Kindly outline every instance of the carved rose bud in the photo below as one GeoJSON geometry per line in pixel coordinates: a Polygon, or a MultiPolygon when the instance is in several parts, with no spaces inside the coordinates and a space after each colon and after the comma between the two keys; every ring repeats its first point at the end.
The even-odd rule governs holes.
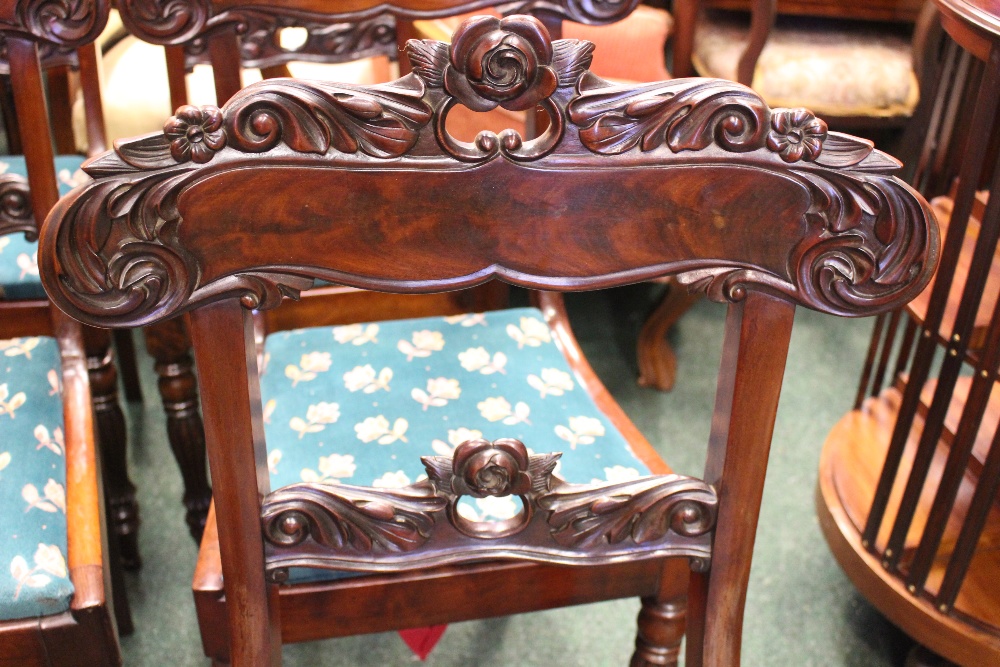
{"type": "Polygon", "coordinates": [[[170,149],[172,157],[178,162],[185,162],[189,159],[199,164],[209,162],[216,151],[220,150],[226,145],[226,136],[222,128],[223,117],[221,111],[213,106],[196,107],[191,105],[185,105],[178,108],[175,114],[164,124],[164,133],[171,140],[170,149]]]}
{"type": "Polygon", "coordinates": [[[453,460],[454,482],[454,491],[460,495],[471,495],[478,498],[493,496],[522,495],[531,489],[531,479],[528,473],[528,457],[527,450],[521,442],[511,439],[500,439],[492,443],[485,440],[473,440],[463,443],[456,448],[453,460]]]}
{"type": "Polygon", "coordinates": [[[450,62],[445,71],[445,89],[469,109],[480,112],[490,111],[497,106],[516,111],[530,109],[540,101],[549,97],[557,88],[558,80],[555,70],[550,66],[553,54],[550,37],[544,25],[534,17],[516,16],[501,19],[485,16],[477,16],[464,21],[454,35],[451,49],[450,62]]]}
{"type": "Polygon", "coordinates": [[[827,124],[804,108],[774,112],[771,121],[772,128],[769,132],[766,141],[769,149],[778,153],[785,162],[791,163],[803,159],[810,161],[819,156],[822,149],[822,144],[827,135],[827,124]]]}

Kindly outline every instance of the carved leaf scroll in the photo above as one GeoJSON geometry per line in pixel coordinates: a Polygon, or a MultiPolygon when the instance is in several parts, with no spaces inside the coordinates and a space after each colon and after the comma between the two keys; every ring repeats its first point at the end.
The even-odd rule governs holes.
{"type": "Polygon", "coordinates": [[[714,525],[717,498],[712,487],[697,479],[671,475],[652,476],[610,485],[569,485],[552,473],[560,453],[529,455],[523,444],[511,438],[493,441],[471,440],[457,446],[453,456],[422,457],[430,479],[399,489],[364,488],[345,485],[295,484],[269,494],[263,501],[262,518],[272,576],[281,581],[283,567],[299,565],[360,570],[390,568],[394,565],[458,563],[490,557],[522,558],[550,562],[605,562],[612,558],[675,555],[702,561],[710,556],[708,534],[714,525]],[[457,512],[457,503],[464,496],[482,497],[519,495],[524,507],[517,516],[503,521],[471,520],[457,512]]]}
{"type": "Polygon", "coordinates": [[[741,152],[763,147],[769,120],[769,111],[763,100],[751,89],[726,81],[706,79],[696,81],[681,79],[636,87],[614,86],[588,75],[579,81],[579,95],[569,105],[569,117],[580,129],[580,137],[584,146],[597,153],[612,155],[623,153],[637,146],[643,151],[649,151],[665,143],[674,153],[684,150],[701,150],[714,142],[728,151],[741,152]]]}
{"type": "Polygon", "coordinates": [[[339,551],[363,554],[413,551],[428,541],[434,524],[434,514],[442,511],[447,505],[446,500],[435,496],[430,485],[416,485],[397,490],[379,490],[346,485],[294,484],[269,494],[265,500],[262,518],[266,538],[273,544],[287,547],[296,546],[309,536],[318,544],[339,551]]]}
{"type": "Polygon", "coordinates": [[[715,524],[717,498],[713,490],[702,481],[679,476],[664,476],[637,479],[616,484],[550,494],[539,499],[539,507],[552,511],[547,522],[553,527],[552,537],[563,546],[585,548],[601,542],[616,544],[630,538],[636,545],[663,539],[671,529],[677,534],[693,537],[707,533],[715,524]]]}

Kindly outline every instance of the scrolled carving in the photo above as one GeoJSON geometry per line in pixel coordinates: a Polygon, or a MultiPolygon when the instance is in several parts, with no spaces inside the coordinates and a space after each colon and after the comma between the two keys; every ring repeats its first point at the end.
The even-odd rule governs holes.
{"type": "Polygon", "coordinates": [[[798,283],[806,298],[821,310],[848,315],[856,313],[859,309],[907,301],[915,297],[931,274],[936,263],[938,229],[936,225],[924,226],[911,222],[932,217],[922,199],[914,197],[910,188],[893,177],[874,174],[824,173],[796,169],[795,174],[806,183],[813,193],[812,204],[806,216],[815,226],[815,238],[801,241],[791,260],[796,268],[798,283]]]}
{"type": "MultiPolygon", "coordinates": [[[[820,311],[847,316],[884,310],[913,299],[927,283],[937,262],[938,230],[935,224],[924,224],[934,216],[923,201],[906,185],[892,176],[861,171],[841,173],[808,169],[792,169],[789,174],[801,182],[810,193],[810,206],[805,215],[812,231],[799,242],[789,258],[791,280],[749,266],[720,266],[691,270],[677,276],[694,291],[702,291],[715,300],[740,301],[753,286],[785,295],[820,311]]],[[[885,160],[876,160],[875,165],[885,165],[885,160]]]]}
{"type": "MultiPolygon", "coordinates": [[[[242,10],[240,23],[246,27],[240,38],[241,61],[244,67],[264,68],[294,61],[345,62],[379,55],[394,58],[398,55],[396,40],[396,25],[394,17],[386,14],[364,19],[332,23],[310,18],[268,12],[266,7],[242,10]],[[287,48],[282,45],[282,32],[288,28],[300,28],[305,31],[305,40],[300,44],[287,48]]],[[[207,40],[199,38],[185,42],[186,66],[189,70],[197,64],[211,64],[207,48],[207,40]]]]}
{"type": "Polygon", "coordinates": [[[576,22],[593,25],[602,25],[618,21],[629,15],[639,3],[639,0],[522,0],[518,2],[505,3],[499,7],[503,15],[545,12],[576,22]]]}
{"type": "Polygon", "coordinates": [[[294,80],[282,80],[271,83],[265,95],[248,88],[236,95],[225,107],[225,129],[231,146],[244,152],[264,152],[282,142],[295,151],[310,153],[324,153],[331,147],[342,153],[355,153],[359,151],[376,158],[399,157],[411,149],[417,141],[419,130],[431,119],[431,110],[421,99],[424,89],[418,78],[411,78],[366,89],[349,85],[307,84],[294,80]]]}
{"type": "Polygon", "coordinates": [[[728,82],[710,79],[692,80],[682,79],[634,87],[610,85],[588,74],[579,80],[579,94],[568,106],[570,120],[579,128],[579,136],[584,146],[594,152],[609,155],[621,154],[637,146],[645,152],[666,144],[672,152],[701,150],[714,143],[727,151],[738,152],[751,151],[763,147],[769,127],[769,110],[762,98],[749,88],[728,82]]]}
{"type": "Polygon", "coordinates": [[[428,541],[434,524],[434,514],[445,509],[446,501],[434,495],[430,486],[413,486],[397,490],[378,490],[339,484],[333,485],[295,484],[271,493],[265,498],[262,519],[266,539],[276,546],[293,547],[310,538],[320,545],[337,551],[368,555],[386,552],[406,552],[415,550],[428,541]]]}
{"type": "Polygon", "coordinates": [[[29,184],[23,176],[12,174],[0,174],[0,237],[14,233],[23,232],[27,241],[35,241],[38,237],[38,231],[31,205],[29,184]]]}
{"type": "Polygon", "coordinates": [[[638,545],[662,539],[671,531],[689,537],[704,535],[714,527],[717,505],[717,498],[713,489],[703,482],[689,478],[668,476],[639,479],[616,484],[552,494],[539,499],[539,506],[551,512],[547,522],[552,526],[552,537],[563,546],[585,548],[601,543],[617,544],[629,538],[638,545]]]}
{"type": "MultiPolygon", "coordinates": [[[[57,47],[61,51],[65,49],[73,49],[96,39],[107,23],[109,3],[90,0],[25,0],[17,3],[15,23],[0,23],[0,31],[26,36],[43,43],[57,47]]],[[[52,54],[54,50],[48,49],[48,53],[52,54]]]]}
{"type": "Polygon", "coordinates": [[[604,562],[624,556],[682,555],[697,559],[710,559],[709,534],[714,525],[716,500],[714,489],[700,480],[673,475],[648,477],[610,485],[569,485],[552,473],[560,453],[530,454],[519,440],[501,439],[492,442],[472,439],[457,446],[453,455],[421,457],[430,479],[399,489],[372,489],[344,485],[295,484],[272,493],[264,499],[262,517],[268,555],[268,570],[277,581],[287,567],[301,565],[359,570],[391,569],[401,564],[439,565],[495,557],[521,558],[551,562],[604,562]],[[457,511],[458,501],[465,495],[476,497],[516,495],[524,506],[519,514],[503,521],[469,520],[457,511]]]}
{"type": "Polygon", "coordinates": [[[204,33],[206,29],[218,21],[211,21],[213,14],[211,0],[119,0],[119,7],[123,21],[130,33],[146,41],[161,44],[179,44],[190,40],[204,33]]]}

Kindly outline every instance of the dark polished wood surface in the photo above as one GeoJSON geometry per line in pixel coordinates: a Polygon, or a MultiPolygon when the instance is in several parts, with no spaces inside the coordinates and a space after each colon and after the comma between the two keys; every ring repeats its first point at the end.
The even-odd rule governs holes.
{"type": "MultiPolygon", "coordinates": [[[[744,599],[766,462],[795,304],[835,314],[861,316],[899,307],[923,289],[937,264],[937,228],[926,201],[891,175],[900,165],[865,141],[833,132],[806,110],[770,110],[755,92],[730,82],[696,79],[617,88],[588,73],[592,44],[551,39],[542,23],[529,17],[476,18],[458,28],[453,44],[413,40],[408,45],[413,74],[375,88],[280,79],[240,90],[222,109],[183,107],[160,134],[123,142],[85,167],[97,179],[61,202],[41,232],[40,264],[44,282],[61,308],[88,322],[119,326],[153,323],[191,310],[219,527],[218,541],[229,623],[227,658],[237,665],[277,664],[287,605],[280,600],[284,563],[395,572],[394,610],[442,573],[412,564],[461,569],[470,539],[494,541],[503,557],[535,560],[544,568],[571,560],[610,573],[578,581],[577,599],[636,594],[634,588],[606,591],[617,563],[627,570],[649,559],[663,579],[642,584],[644,603],[633,666],[669,663],[680,613],[670,555],[689,557],[693,568],[687,665],[737,665],[744,599]],[[675,273],[696,290],[730,305],[705,480],[657,474],[634,483],[665,494],[650,506],[646,492],[616,486],[564,487],[513,442],[465,442],[450,465],[429,459],[430,479],[399,490],[314,486],[270,491],[263,441],[255,345],[249,309],[271,309],[320,278],[365,289],[426,294],[500,279],[525,286],[563,291],[618,285],[675,273]],[[436,507],[485,488],[442,471],[466,471],[480,457],[511,469],[497,495],[526,494],[575,556],[544,551],[555,535],[532,524],[474,525],[436,507]],[[474,110],[542,108],[550,122],[538,138],[482,132],[473,143],[458,142],[447,132],[446,115],[458,103],[474,110]],[[332,543],[321,527],[330,522],[351,534],[387,523],[414,539],[332,543]],[[611,520],[623,522],[590,550],[578,531],[611,520]]],[[[610,419],[617,410],[598,387],[592,387],[610,419]]],[[[471,610],[466,606],[433,618],[456,621],[471,610]]],[[[510,596],[518,582],[509,581],[496,594],[510,596]]],[[[304,636],[326,621],[313,615],[304,636]]],[[[519,603],[531,610],[533,593],[527,590],[519,603]]],[[[400,625],[427,623],[402,613],[400,625]]],[[[507,566],[495,564],[497,582],[507,566]]]]}
{"type": "MultiPolygon", "coordinates": [[[[776,9],[779,14],[844,19],[897,22],[915,22],[923,5],[924,0],[777,0],[776,9]]],[[[702,6],[728,10],[749,11],[752,6],[752,0],[701,0],[702,6]]]]}

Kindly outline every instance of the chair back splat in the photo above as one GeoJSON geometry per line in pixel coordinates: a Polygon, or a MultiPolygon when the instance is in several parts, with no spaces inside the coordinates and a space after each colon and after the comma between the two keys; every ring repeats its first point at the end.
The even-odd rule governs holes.
{"type": "Polygon", "coordinates": [[[900,164],[862,140],[833,132],[806,110],[771,110],[750,88],[712,79],[676,80],[631,88],[611,85],[588,72],[593,46],[586,41],[551,40],[542,23],[531,17],[469,18],[451,43],[412,40],[406,45],[414,72],[392,83],[368,87],[288,80],[264,82],[239,92],[223,107],[184,108],[160,133],[124,142],[86,165],[95,181],[61,202],[42,230],[40,261],[46,286],[59,306],[83,321],[104,326],[140,326],[191,310],[216,502],[234,665],[276,664],[280,645],[277,590],[292,566],[388,573],[495,558],[596,566],[678,556],[690,559],[696,571],[688,664],[737,665],[743,603],[768,452],[795,303],[837,315],[865,316],[897,307],[920,292],[937,264],[937,227],[923,198],[891,175],[900,164]],[[450,456],[424,456],[427,480],[394,489],[304,483],[269,491],[258,369],[249,309],[271,308],[320,279],[365,289],[417,293],[468,287],[494,278],[552,292],[611,287],[670,274],[730,307],[705,480],[662,474],[609,484],[568,484],[553,472],[559,456],[513,439],[467,440],[450,456]],[[550,119],[546,131],[531,141],[510,130],[461,143],[447,133],[446,118],[458,103],[476,111],[541,107],[550,119]],[[457,511],[460,497],[517,496],[522,512],[503,522],[478,522],[457,511]]]}

